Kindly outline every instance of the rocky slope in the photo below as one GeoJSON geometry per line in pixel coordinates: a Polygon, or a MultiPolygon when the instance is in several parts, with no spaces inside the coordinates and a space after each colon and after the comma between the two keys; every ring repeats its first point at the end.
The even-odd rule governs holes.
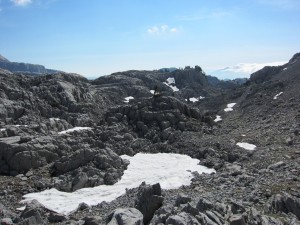
{"type": "Polygon", "coordinates": [[[300,102],[300,55],[296,54],[287,64],[280,67],[267,67],[256,73],[244,84],[215,82],[203,73],[200,67],[171,71],[130,71],[117,73],[90,81],[78,75],[62,73],[36,77],[12,73],[4,70],[0,70],[0,200],[0,216],[2,224],[184,224],[207,224],[212,225],[233,224],[299,224],[300,216],[300,162],[299,158],[300,102]],[[199,160],[202,165],[215,168],[217,172],[213,175],[195,174],[191,185],[174,190],[161,190],[159,184],[151,186],[144,184],[135,189],[127,190],[126,194],[109,203],[105,202],[92,207],[82,203],[75,212],[66,216],[49,211],[36,202],[30,203],[22,213],[18,212],[19,202],[24,194],[54,187],[67,192],[103,184],[114,184],[122,175],[129,162],[120,158],[122,154],[133,155],[141,151],[151,153],[163,152],[186,154],[199,160]],[[238,146],[237,143],[249,143],[257,146],[255,150],[247,150],[238,146]],[[223,111],[229,103],[237,103],[229,110],[223,111]],[[221,117],[221,121],[214,120],[217,115],[221,117]],[[156,95],[150,92],[156,89],[156,95]],[[131,100],[124,100],[131,95],[131,100]]]}

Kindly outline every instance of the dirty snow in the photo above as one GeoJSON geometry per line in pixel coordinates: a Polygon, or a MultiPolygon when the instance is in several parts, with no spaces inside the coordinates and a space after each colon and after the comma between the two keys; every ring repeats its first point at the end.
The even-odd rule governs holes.
{"type": "Polygon", "coordinates": [[[64,134],[76,131],[83,130],[90,130],[94,128],[88,127],[76,127],[63,131],[57,133],[60,134],[64,134]]]}
{"type": "Polygon", "coordinates": [[[130,99],[131,100],[135,98],[131,96],[126,97],[124,99],[126,100],[123,102],[128,103],[129,103],[130,99]]]}
{"type": "Polygon", "coordinates": [[[279,92],[281,93],[276,94],[273,99],[276,100],[279,96],[283,94],[283,92],[279,92]]]}
{"type": "Polygon", "coordinates": [[[144,181],[148,184],[154,184],[159,182],[163,189],[171,189],[178,188],[183,185],[189,185],[193,176],[191,172],[196,171],[200,173],[214,173],[216,170],[199,165],[199,159],[194,159],[186,155],[162,153],[154,154],[149,154],[139,153],[132,157],[125,155],[121,157],[130,161],[130,163],[122,178],[115,185],[103,185],[91,188],[84,188],[71,193],[61,192],[53,188],[45,191],[25,195],[22,203],[31,202],[34,198],[49,209],[59,213],[68,214],[77,208],[78,204],[84,202],[89,205],[96,205],[104,201],[110,202],[119,196],[125,193],[125,189],[137,187],[144,181]]]}
{"type": "Polygon", "coordinates": [[[227,108],[224,109],[225,112],[233,111],[233,107],[237,104],[235,103],[229,103],[231,104],[227,104],[227,108]]]}
{"type": "Polygon", "coordinates": [[[256,146],[255,145],[244,142],[239,142],[235,145],[239,145],[238,146],[247,150],[255,150],[256,148],[256,146]]]}
{"type": "Polygon", "coordinates": [[[217,115],[216,114],[216,119],[213,121],[216,122],[222,121],[222,120],[221,116],[217,115]]]}

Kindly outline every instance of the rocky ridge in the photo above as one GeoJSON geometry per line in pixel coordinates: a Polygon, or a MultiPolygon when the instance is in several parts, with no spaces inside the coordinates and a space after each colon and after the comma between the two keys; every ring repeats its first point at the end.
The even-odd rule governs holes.
{"type": "Polygon", "coordinates": [[[50,69],[46,69],[45,66],[41,65],[25,63],[12,62],[7,59],[1,55],[0,56],[0,68],[15,73],[21,72],[22,73],[27,73],[31,75],[37,76],[39,75],[52,74],[56,73],[61,72],[61,71],[50,69]]]}

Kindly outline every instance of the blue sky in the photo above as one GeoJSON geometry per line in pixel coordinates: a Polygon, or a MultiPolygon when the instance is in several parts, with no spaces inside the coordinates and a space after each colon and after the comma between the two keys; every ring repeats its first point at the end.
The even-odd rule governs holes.
{"type": "Polygon", "coordinates": [[[158,69],[162,67],[179,67],[199,65],[208,73],[212,71],[242,63],[266,63],[290,60],[291,56],[300,50],[300,0],[294,0],[150,0],[12,0],[0,0],[0,53],[11,61],[35,63],[44,65],[48,68],[58,69],[68,72],[74,72],[91,77],[96,77],[114,72],[132,69],[158,69]]]}

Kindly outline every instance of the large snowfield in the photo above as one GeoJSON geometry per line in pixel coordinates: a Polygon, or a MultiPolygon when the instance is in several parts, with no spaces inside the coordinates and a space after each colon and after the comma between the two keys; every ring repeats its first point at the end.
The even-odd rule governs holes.
{"type": "Polygon", "coordinates": [[[139,153],[132,157],[124,155],[121,157],[130,161],[130,163],[122,178],[114,185],[103,185],[91,188],[84,188],[71,193],[61,192],[55,189],[46,190],[38,193],[25,194],[23,203],[32,201],[33,199],[37,200],[47,208],[59,213],[68,214],[77,208],[80,203],[84,202],[89,205],[96,205],[104,201],[111,201],[125,193],[125,189],[137,187],[144,181],[148,184],[152,184],[159,183],[163,189],[173,189],[178,188],[183,185],[189,185],[193,176],[191,172],[196,171],[199,173],[213,173],[216,171],[200,165],[198,160],[185,155],[163,153],[151,154],[139,153]]]}

